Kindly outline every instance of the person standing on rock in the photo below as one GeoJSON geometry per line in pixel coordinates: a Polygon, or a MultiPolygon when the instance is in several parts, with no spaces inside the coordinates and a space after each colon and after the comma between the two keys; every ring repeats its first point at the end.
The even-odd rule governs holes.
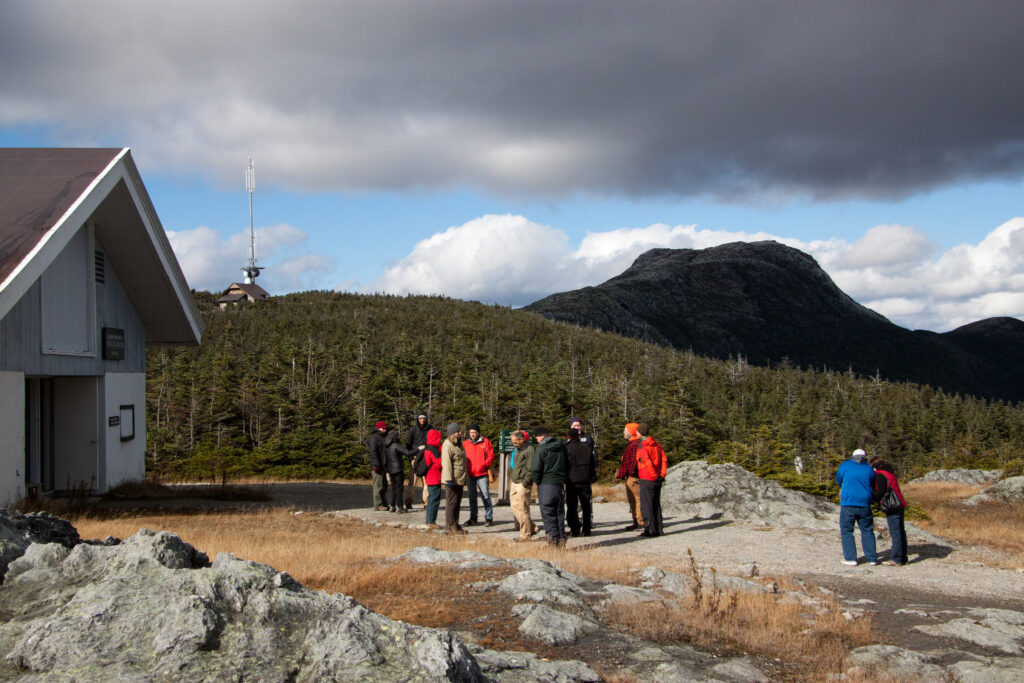
{"type": "Polygon", "coordinates": [[[402,446],[399,431],[391,430],[387,435],[384,442],[385,466],[390,482],[388,490],[388,501],[391,512],[406,513],[407,511],[403,506],[402,493],[404,478],[404,468],[405,462],[416,451],[411,451],[402,446]]]}
{"type": "Polygon", "coordinates": [[[639,445],[639,438],[636,430],[639,423],[627,423],[624,428],[623,436],[628,442],[622,456],[616,477],[624,482],[632,523],[623,529],[627,531],[632,531],[644,526],[644,521],[640,501],[640,481],[637,471],[636,451],[639,445]]]}
{"type": "Polygon", "coordinates": [[[572,537],[590,536],[592,525],[592,484],[597,478],[597,458],[593,437],[582,432],[582,424],[579,418],[573,417],[570,421],[570,427],[566,444],[569,461],[569,473],[565,488],[566,496],[566,518],[572,537]],[[579,517],[582,510],[582,523],[579,517]]]}
{"type": "Polygon", "coordinates": [[[536,526],[532,521],[530,513],[530,502],[532,494],[532,465],[535,451],[533,445],[527,440],[528,436],[521,430],[516,430],[511,433],[510,437],[514,450],[511,457],[513,464],[510,477],[510,504],[512,511],[519,526],[520,535],[516,542],[527,542],[538,530],[536,526]]]}
{"type": "Polygon", "coordinates": [[[886,519],[891,541],[891,550],[890,559],[886,564],[896,566],[902,566],[908,563],[908,556],[907,537],[905,527],[905,516],[906,502],[902,494],[893,466],[876,455],[868,460],[875,472],[874,501],[881,501],[889,489],[893,490],[900,502],[901,506],[897,511],[883,511],[886,515],[886,519]]]}
{"type": "Polygon", "coordinates": [[[446,527],[449,533],[467,533],[458,522],[463,491],[467,481],[467,474],[465,452],[461,445],[462,426],[456,422],[451,422],[447,428],[447,436],[443,443],[441,448],[442,470],[441,479],[445,486],[446,502],[445,514],[446,518],[446,527]]]}
{"type": "Polygon", "coordinates": [[[843,564],[853,566],[858,564],[856,545],[853,534],[855,524],[859,527],[864,553],[869,564],[878,565],[871,507],[874,495],[875,473],[871,466],[866,460],[866,452],[862,449],[855,449],[850,459],[843,462],[837,470],[836,481],[840,488],[840,526],[843,564]]]}
{"type": "Polygon", "coordinates": [[[442,441],[440,431],[431,428],[426,435],[426,442],[424,450],[424,458],[428,468],[427,472],[424,478],[425,488],[428,492],[426,507],[426,525],[431,528],[439,528],[436,521],[441,496],[442,466],[441,445],[442,441]]]}
{"type": "Polygon", "coordinates": [[[639,422],[636,429],[639,443],[637,450],[637,469],[641,487],[641,500],[642,514],[645,524],[641,537],[658,537],[663,535],[663,523],[661,505],[661,489],[667,473],[667,457],[662,447],[650,434],[649,425],[639,422]]]}
{"type": "Polygon", "coordinates": [[[385,512],[389,509],[385,502],[386,476],[384,470],[384,442],[387,430],[387,424],[383,421],[377,421],[373,432],[368,439],[369,457],[369,463],[371,468],[372,484],[372,501],[374,509],[385,512]]]}
{"type": "Polygon", "coordinates": [[[548,543],[560,547],[564,547],[567,539],[565,528],[565,504],[564,487],[569,475],[568,454],[564,442],[550,436],[546,427],[537,427],[534,431],[534,436],[537,442],[534,453],[530,476],[537,485],[538,497],[544,528],[548,538],[548,543]]]}
{"type": "Polygon", "coordinates": [[[462,443],[466,457],[468,473],[467,479],[469,488],[469,519],[466,526],[471,526],[478,523],[478,512],[477,493],[483,499],[485,526],[493,526],[493,507],[489,492],[489,470],[494,461],[495,456],[491,442],[481,434],[479,425],[474,423],[469,426],[468,437],[462,443]]]}
{"type": "MultiPolygon", "coordinates": [[[[406,449],[412,450],[415,457],[416,451],[425,449],[427,433],[432,429],[429,423],[429,418],[425,412],[420,412],[417,416],[416,422],[407,432],[404,443],[406,449]]],[[[410,468],[403,499],[406,510],[411,510],[415,487],[422,486],[422,500],[425,507],[428,500],[428,491],[421,478],[410,468]]]]}

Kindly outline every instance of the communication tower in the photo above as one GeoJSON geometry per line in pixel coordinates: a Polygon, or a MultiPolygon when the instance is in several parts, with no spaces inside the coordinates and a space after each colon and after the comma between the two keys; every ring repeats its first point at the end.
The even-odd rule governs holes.
{"type": "Polygon", "coordinates": [[[255,187],[255,172],[253,159],[250,157],[245,176],[245,182],[249,197],[250,231],[250,245],[248,265],[242,269],[245,284],[255,284],[255,279],[259,275],[262,268],[256,266],[255,251],[255,238],[253,216],[253,194],[255,187]]]}

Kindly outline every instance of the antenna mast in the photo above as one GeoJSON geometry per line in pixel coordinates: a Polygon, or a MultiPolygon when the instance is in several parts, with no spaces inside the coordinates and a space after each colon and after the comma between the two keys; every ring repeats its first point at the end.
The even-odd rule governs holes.
{"type": "Polygon", "coordinates": [[[255,189],[255,172],[253,159],[249,156],[249,163],[245,173],[246,182],[246,186],[249,196],[250,232],[250,250],[248,264],[242,271],[245,277],[244,284],[254,284],[256,277],[260,274],[261,268],[257,267],[255,263],[255,240],[253,214],[253,193],[255,189]]]}

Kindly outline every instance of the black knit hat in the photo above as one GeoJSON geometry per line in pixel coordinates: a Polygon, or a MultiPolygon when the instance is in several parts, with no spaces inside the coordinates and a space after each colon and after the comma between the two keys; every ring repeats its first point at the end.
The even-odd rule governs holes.
{"type": "Polygon", "coordinates": [[[479,432],[480,430],[479,424],[475,423],[473,423],[468,426],[468,430],[471,431],[475,431],[479,432]]]}
{"type": "Polygon", "coordinates": [[[532,435],[535,437],[539,437],[548,436],[549,432],[547,428],[543,426],[538,426],[532,430],[532,435]]]}

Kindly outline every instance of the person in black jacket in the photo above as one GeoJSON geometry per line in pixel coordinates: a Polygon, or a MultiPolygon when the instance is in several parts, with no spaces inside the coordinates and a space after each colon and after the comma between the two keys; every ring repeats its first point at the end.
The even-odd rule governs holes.
{"type": "MultiPolygon", "coordinates": [[[[427,434],[432,428],[429,422],[429,418],[425,412],[420,412],[417,416],[416,422],[408,431],[405,437],[404,444],[406,449],[412,450],[415,458],[416,451],[425,449],[427,441],[427,434]]],[[[405,509],[409,512],[412,508],[415,486],[422,486],[422,500],[426,507],[428,496],[428,490],[421,477],[417,476],[410,467],[403,498],[405,509]]]]}
{"type": "Polygon", "coordinates": [[[537,485],[537,495],[546,534],[550,545],[561,547],[566,546],[564,487],[568,477],[568,457],[564,442],[550,436],[548,430],[543,427],[537,427],[532,432],[537,442],[531,468],[531,477],[537,485]]]}
{"type": "Polygon", "coordinates": [[[402,505],[402,494],[404,474],[404,462],[415,452],[403,447],[398,430],[391,430],[387,435],[384,442],[384,461],[390,484],[388,491],[388,501],[391,512],[405,513],[406,509],[402,505]]]}
{"type": "Polygon", "coordinates": [[[387,425],[383,420],[376,422],[374,430],[368,440],[369,458],[372,480],[372,501],[374,509],[381,511],[387,511],[388,507],[385,500],[386,476],[384,469],[384,443],[387,430],[387,425]]]}
{"type": "Polygon", "coordinates": [[[566,443],[568,455],[569,472],[565,487],[566,507],[566,520],[572,537],[591,536],[592,518],[592,483],[596,480],[597,466],[596,451],[593,440],[590,436],[582,433],[580,429],[582,425],[578,418],[573,418],[566,443]],[[582,524],[580,518],[578,508],[582,508],[582,524]]]}

